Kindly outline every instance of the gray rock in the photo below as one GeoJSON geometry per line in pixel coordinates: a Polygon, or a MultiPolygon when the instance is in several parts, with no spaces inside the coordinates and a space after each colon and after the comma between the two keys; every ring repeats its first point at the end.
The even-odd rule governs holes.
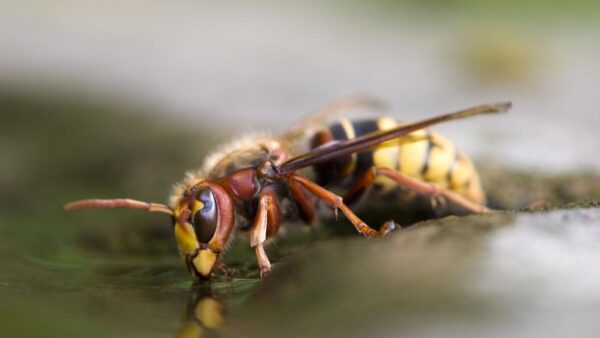
{"type": "Polygon", "coordinates": [[[581,336],[596,337],[600,324],[596,319],[600,313],[600,208],[575,208],[537,212],[499,212],[494,214],[447,218],[424,222],[379,240],[351,239],[337,239],[316,245],[286,262],[278,264],[272,276],[263,283],[250,301],[233,308],[231,321],[247,337],[303,337],[307,336],[348,337],[379,336],[454,337],[477,336],[498,337],[581,336]]]}

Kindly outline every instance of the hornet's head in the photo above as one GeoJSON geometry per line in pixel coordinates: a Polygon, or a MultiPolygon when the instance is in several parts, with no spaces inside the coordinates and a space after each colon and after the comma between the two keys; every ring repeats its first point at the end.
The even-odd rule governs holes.
{"type": "Polygon", "coordinates": [[[233,205],[230,197],[226,190],[218,184],[206,181],[202,181],[183,190],[178,201],[176,197],[173,208],[175,236],[180,252],[194,276],[201,279],[208,279],[219,256],[225,246],[233,227],[234,220],[233,205]]]}
{"type": "Polygon", "coordinates": [[[226,244],[234,225],[234,208],[230,196],[223,187],[215,183],[205,181],[201,181],[186,188],[180,188],[178,194],[172,198],[172,207],[161,204],[144,202],[130,199],[91,199],[72,202],[65,205],[65,210],[69,211],[87,208],[116,208],[120,207],[145,209],[152,212],[161,212],[171,215],[173,219],[175,236],[180,253],[185,260],[188,268],[197,279],[208,279],[216,263],[219,256],[226,244]]]}

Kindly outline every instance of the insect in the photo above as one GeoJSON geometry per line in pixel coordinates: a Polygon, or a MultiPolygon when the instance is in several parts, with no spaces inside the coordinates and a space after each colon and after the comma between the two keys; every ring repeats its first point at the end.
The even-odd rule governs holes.
{"type": "MultiPolygon", "coordinates": [[[[201,170],[189,172],[183,180],[174,186],[169,205],[126,199],[91,199],[72,202],[65,205],[66,210],[89,208],[138,208],[170,215],[173,221],[175,238],[180,252],[194,278],[198,280],[209,279],[219,257],[235,232],[239,230],[249,233],[250,244],[254,249],[262,277],[270,272],[271,264],[264,250],[265,242],[277,234],[281,224],[300,220],[308,224],[315,218],[318,204],[323,204],[344,215],[361,235],[371,238],[385,235],[399,226],[393,221],[386,222],[377,230],[371,228],[347,206],[376,187],[427,196],[434,201],[443,201],[476,213],[486,212],[485,201],[477,173],[469,159],[457,150],[447,139],[423,128],[444,122],[484,114],[502,112],[510,108],[511,102],[501,102],[481,105],[407,124],[400,124],[388,117],[360,121],[340,120],[327,128],[322,123],[324,112],[312,117],[278,137],[260,136],[252,137],[230,144],[207,158],[201,170]],[[310,140],[310,149],[298,155],[294,142],[310,140]],[[324,187],[345,187],[347,192],[344,198],[324,187]],[[304,171],[312,170],[316,177],[313,181],[304,171]]],[[[338,107],[349,103],[342,101],[338,107]]]]}

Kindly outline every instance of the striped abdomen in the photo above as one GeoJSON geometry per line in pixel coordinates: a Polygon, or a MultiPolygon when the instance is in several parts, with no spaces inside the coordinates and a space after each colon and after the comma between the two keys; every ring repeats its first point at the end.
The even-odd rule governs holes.
{"type": "MultiPolygon", "coordinates": [[[[480,183],[479,177],[470,159],[455,148],[449,140],[439,134],[426,130],[419,130],[396,142],[392,145],[377,148],[371,151],[359,153],[344,157],[314,167],[318,183],[323,185],[340,184],[349,185],[357,179],[371,166],[390,168],[413,178],[432,183],[460,194],[472,201],[481,204],[485,204],[485,199],[480,183]]],[[[315,148],[332,142],[355,138],[374,131],[390,129],[401,124],[388,117],[351,121],[346,119],[342,119],[328,128],[317,132],[311,140],[311,147],[315,148]]],[[[386,177],[378,177],[375,183],[384,191],[389,191],[397,185],[386,177]]]]}

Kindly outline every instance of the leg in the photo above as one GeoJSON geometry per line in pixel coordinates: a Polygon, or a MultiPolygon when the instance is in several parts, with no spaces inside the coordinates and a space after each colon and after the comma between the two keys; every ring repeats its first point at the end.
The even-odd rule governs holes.
{"type": "Polygon", "coordinates": [[[264,246],[263,245],[267,238],[269,227],[272,229],[277,228],[279,220],[279,213],[273,197],[268,194],[260,196],[258,208],[252,228],[250,238],[250,245],[255,248],[256,254],[260,271],[261,278],[267,276],[271,269],[271,264],[264,250],[264,246]]]}
{"type": "Polygon", "coordinates": [[[381,175],[391,179],[401,186],[421,194],[431,197],[433,202],[437,203],[436,198],[441,197],[475,213],[483,213],[491,211],[484,206],[477,204],[450,190],[442,188],[434,184],[421,181],[410,177],[389,168],[383,168],[371,167],[349,191],[344,200],[350,201],[354,201],[359,197],[369,191],[372,187],[376,177],[381,175]]]}
{"type": "Polygon", "coordinates": [[[303,221],[308,224],[312,223],[316,212],[314,202],[310,197],[305,189],[300,184],[295,181],[290,180],[288,183],[288,187],[290,190],[293,199],[299,207],[300,215],[303,221]]]}
{"type": "Polygon", "coordinates": [[[301,185],[314,195],[319,199],[324,201],[334,208],[336,215],[338,209],[343,213],[354,226],[358,232],[364,236],[369,238],[376,237],[386,234],[392,230],[387,228],[377,231],[371,228],[366,224],[344,204],[342,198],[311,181],[304,177],[297,175],[293,175],[289,177],[290,183],[295,182],[301,185]]]}

